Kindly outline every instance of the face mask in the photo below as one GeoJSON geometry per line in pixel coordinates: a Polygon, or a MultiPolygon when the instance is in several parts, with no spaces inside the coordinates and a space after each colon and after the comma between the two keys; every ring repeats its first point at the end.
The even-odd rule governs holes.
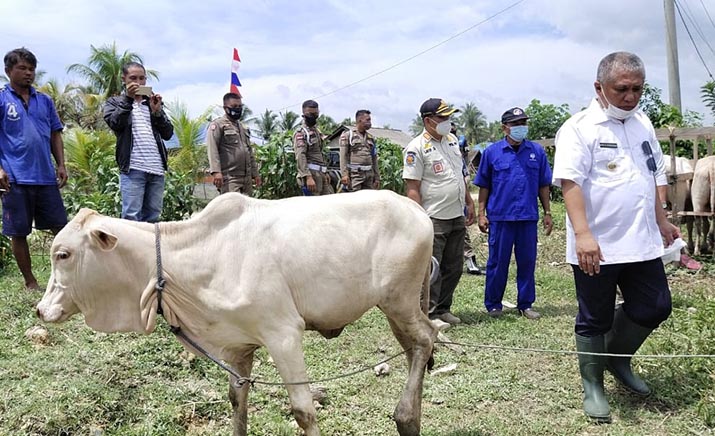
{"type": "Polygon", "coordinates": [[[605,96],[605,92],[601,91],[602,96],[608,107],[604,109],[604,111],[608,117],[614,118],[622,121],[632,116],[638,110],[638,106],[637,106],[630,110],[624,110],[617,107],[609,102],[605,96]]]}
{"type": "Polygon", "coordinates": [[[236,120],[240,119],[242,115],[243,107],[241,106],[237,108],[225,107],[225,109],[227,114],[231,119],[236,120]]]}
{"type": "Polygon", "coordinates": [[[435,127],[436,132],[441,136],[445,136],[449,134],[451,130],[451,124],[449,120],[447,120],[437,124],[435,127]]]}
{"type": "Polygon", "coordinates": [[[521,142],[527,137],[528,133],[528,126],[510,126],[510,132],[508,136],[513,140],[517,142],[521,142]]]}
{"type": "Polygon", "coordinates": [[[316,125],[317,121],[317,116],[313,114],[306,114],[304,115],[303,115],[305,122],[307,126],[312,127],[316,125]]]}

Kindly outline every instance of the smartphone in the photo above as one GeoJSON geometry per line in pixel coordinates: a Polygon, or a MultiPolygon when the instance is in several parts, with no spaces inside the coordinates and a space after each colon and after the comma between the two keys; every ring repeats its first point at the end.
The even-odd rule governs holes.
{"type": "Polygon", "coordinates": [[[136,95],[151,96],[152,94],[152,88],[149,86],[139,86],[136,91],[135,93],[136,95]]]}

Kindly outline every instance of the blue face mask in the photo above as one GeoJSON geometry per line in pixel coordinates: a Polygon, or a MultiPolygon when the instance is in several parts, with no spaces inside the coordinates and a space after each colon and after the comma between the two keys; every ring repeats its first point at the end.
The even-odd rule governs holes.
{"type": "Polygon", "coordinates": [[[528,133],[528,126],[510,126],[510,132],[508,136],[512,139],[517,142],[521,142],[527,137],[528,133]]]}

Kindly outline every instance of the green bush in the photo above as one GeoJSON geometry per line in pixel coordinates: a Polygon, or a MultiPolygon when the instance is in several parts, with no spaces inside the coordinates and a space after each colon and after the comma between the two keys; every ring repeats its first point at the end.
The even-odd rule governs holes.
{"type": "Polygon", "coordinates": [[[255,147],[259,171],[263,184],[254,191],[257,198],[272,199],[277,199],[301,195],[300,189],[297,184],[297,173],[295,157],[292,151],[292,133],[288,131],[272,135],[269,141],[265,145],[255,147]]]}
{"type": "Polygon", "coordinates": [[[403,195],[405,191],[404,182],[402,178],[403,160],[403,150],[401,146],[383,138],[377,138],[378,156],[378,163],[381,179],[381,189],[387,189],[403,195]]]}
{"type": "MultiPolygon", "coordinates": [[[[119,217],[121,213],[121,196],[119,184],[119,171],[114,157],[116,140],[111,132],[103,130],[92,131],[76,128],[65,134],[66,165],[70,174],[67,186],[62,191],[64,202],[69,216],[73,216],[82,208],[90,208],[104,215],[119,217]]],[[[188,217],[200,207],[200,201],[192,195],[196,177],[195,171],[175,171],[171,167],[165,178],[165,190],[161,221],[181,220],[188,217]]]]}
{"type": "Polygon", "coordinates": [[[165,185],[163,205],[161,217],[161,221],[176,221],[185,219],[205,205],[201,200],[193,195],[195,183],[195,171],[182,172],[169,170],[165,177],[165,185]]]}

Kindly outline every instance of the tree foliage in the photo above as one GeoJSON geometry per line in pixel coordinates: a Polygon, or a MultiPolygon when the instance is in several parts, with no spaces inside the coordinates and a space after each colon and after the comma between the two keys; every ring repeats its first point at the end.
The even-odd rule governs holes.
{"type": "Polygon", "coordinates": [[[278,124],[280,131],[284,132],[293,131],[300,125],[301,119],[300,115],[292,111],[287,111],[279,114],[279,122],[278,124]]]}
{"type": "Polygon", "coordinates": [[[571,115],[567,104],[562,104],[558,106],[551,104],[543,104],[537,99],[533,99],[526,108],[525,111],[529,118],[528,124],[529,128],[529,138],[535,140],[550,138],[554,138],[558,130],[571,115]]]}
{"type": "Polygon", "coordinates": [[[403,150],[401,146],[383,138],[377,138],[376,143],[378,151],[378,164],[381,180],[381,189],[386,189],[391,190],[400,194],[404,194],[405,188],[404,181],[402,177],[403,159],[403,150]]]}
{"type": "Polygon", "coordinates": [[[706,83],[701,87],[701,97],[703,102],[707,108],[711,110],[712,115],[715,116],[715,81],[710,81],[706,83]]]}
{"type": "Polygon", "coordinates": [[[417,136],[421,134],[421,133],[424,129],[424,123],[422,117],[418,114],[412,121],[408,129],[411,136],[417,136]]]}
{"type": "Polygon", "coordinates": [[[275,199],[301,195],[297,183],[297,170],[295,158],[292,147],[292,132],[284,131],[272,135],[268,142],[256,148],[256,157],[261,177],[263,182],[262,186],[255,189],[255,194],[258,198],[275,199]]]}
{"type": "Polygon", "coordinates": [[[480,143],[486,140],[489,137],[488,124],[484,115],[474,102],[468,102],[460,108],[459,115],[455,119],[455,123],[464,135],[468,144],[472,145],[480,143]]]}
{"type": "Polygon", "coordinates": [[[174,128],[174,135],[177,140],[179,145],[178,149],[171,150],[171,154],[169,160],[170,167],[176,171],[192,174],[194,180],[198,181],[204,176],[204,169],[208,167],[206,148],[201,145],[204,143],[204,134],[212,109],[208,109],[198,116],[194,118],[190,117],[187,106],[179,101],[175,101],[167,105],[167,112],[174,128]]]}
{"type": "MultiPolygon", "coordinates": [[[[98,48],[90,44],[90,55],[86,64],[72,64],[67,69],[67,73],[75,73],[87,80],[89,86],[95,93],[103,95],[106,98],[111,96],[118,95],[122,92],[123,86],[121,78],[123,65],[130,62],[137,62],[143,64],[142,58],[139,54],[126,50],[120,54],[117,48],[115,41],[110,45],[106,45],[98,48]]],[[[155,70],[146,69],[147,76],[158,80],[158,74],[155,70]]]]}
{"type": "Polygon", "coordinates": [[[331,117],[322,113],[318,118],[317,123],[318,128],[323,135],[328,135],[335,131],[340,125],[331,117]]]}
{"type": "Polygon", "coordinates": [[[270,139],[278,130],[279,126],[276,120],[278,116],[272,110],[266,109],[254,122],[258,131],[259,135],[266,141],[270,140],[270,139]]]}

